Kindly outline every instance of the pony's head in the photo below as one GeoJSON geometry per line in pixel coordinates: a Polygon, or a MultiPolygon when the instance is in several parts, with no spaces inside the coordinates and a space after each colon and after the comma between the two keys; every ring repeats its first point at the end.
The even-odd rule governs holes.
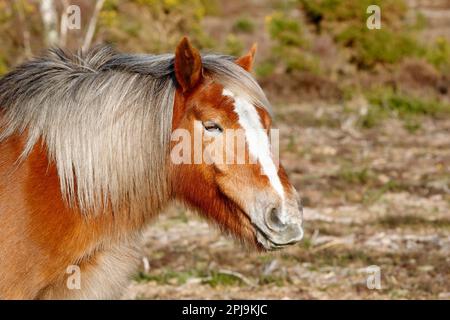
{"type": "Polygon", "coordinates": [[[175,197],[196,209],[203,215],[218,223],[222,229],[231,233],[238,238],[264,249],[274,249],[298,242],[303,237],[302,222],[302,209],[298,195],[288,178],[282,166],[278,164],[270,143],[271,117],[268,103],[260,88],[249,74],[255,53],[255,46],[245,55],[235,61],[228,61],[227,70],[217,70],[210,72],[213,67],[207,56],[203,56],[184,38],[179,44],[176,50],[174,67],[177,86],[174,105],[172,125],[171,164],[173,168],[172,183],[175,197]]]}

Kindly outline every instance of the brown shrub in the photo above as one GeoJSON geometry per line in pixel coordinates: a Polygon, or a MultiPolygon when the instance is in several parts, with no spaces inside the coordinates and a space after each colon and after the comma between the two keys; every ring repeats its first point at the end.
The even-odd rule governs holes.
{"type": "Polygon", "coordinates": [[[407,59],[401,63],[396,72],[394,76],[397,84],[402,87],[406,89],[419,89],[427,87],[435,88],[440,80],[440,75],[434,67],[428,63],[422,60],[411,58],[412,59],[407,59]]]}
{"type": "Polygon", "coordinates": [[[275,74],[269,77],[264,78],[259,81],[271,100],[277,99],[275,100],[286,102],[300,102],[308,100],[316,100],[337,101],[342,99],[343,93],[336,83],[324,77],[307,72],[296,72],[289,74],[275,74]]]}

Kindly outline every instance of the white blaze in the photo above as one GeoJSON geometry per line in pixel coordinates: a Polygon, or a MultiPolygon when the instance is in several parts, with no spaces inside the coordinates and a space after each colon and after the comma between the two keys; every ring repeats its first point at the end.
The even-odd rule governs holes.
{"type": "Polygon", "coordinates": [[[248,145],[250,155],[260,163],[263,172],[268,178],[273,188],[281,198],[284,204],[284,189],[279,177],[277,167],[272,158],[269,140],[258,113],[255,107],[250,102],[243,98],[236,95],[228,89],[223,89],[223,96],[228,96],[234,99],[234,110],[238,117],[238,121],[245,133],[245,137],[248,145]]]}

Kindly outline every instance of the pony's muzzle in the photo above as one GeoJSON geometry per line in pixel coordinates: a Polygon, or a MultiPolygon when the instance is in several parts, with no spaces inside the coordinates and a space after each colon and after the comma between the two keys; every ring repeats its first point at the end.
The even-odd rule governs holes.
{"type": "Polygon", "coordinates": [[[302,213],[303,211],[301,205],[296,205],[289,208],[284,208],[276,206],[272,206],[265,210],[262,224],[257,225],[257,240],[267,249],[272,250],[296,243],[303,238],[302,217],[302,213]]]}

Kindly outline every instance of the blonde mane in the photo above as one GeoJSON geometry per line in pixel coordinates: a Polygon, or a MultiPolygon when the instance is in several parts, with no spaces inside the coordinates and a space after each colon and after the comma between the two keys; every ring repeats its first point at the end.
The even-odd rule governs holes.
{"type": "MultiPolygon", "coordinates": [[[[56,165],[59,176],[62,193],[71,206],[75,204],[83,211],[97,211],[107,202],[114,211],[136,209],[151,212],[166,199],[170,189],[167,168],[176,82],[174,76],[174,54],[155,55],[121,54],[108,47],[98,47],[84,54],[72,54],[59,49],[52,49],[45,55],[21,65],[0,80],[0,142],[15,134],[27,134],[27,141],[20,159],[27,157],[38,141],[42,140],[50,158],[56,165]]],[[[244,95],[256,104],[270,111],[270,106],[262,90],[250,74],[235,64],[233,57],[209,54],[202,56],[203,67],[216,81],[244,95]]]]}

